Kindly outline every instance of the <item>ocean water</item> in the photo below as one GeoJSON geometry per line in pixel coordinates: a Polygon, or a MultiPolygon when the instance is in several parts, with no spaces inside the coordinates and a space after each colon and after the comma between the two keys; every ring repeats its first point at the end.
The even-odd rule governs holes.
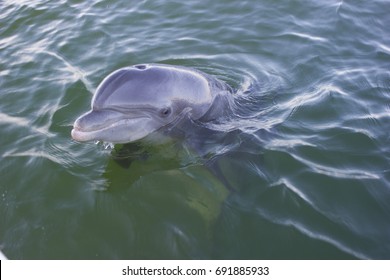
{"type": "Polygon", "coordinates": [[[390,16],[390,0],[362,1],[358,0],[250,1],[219,0],[215,1],[120,1],[95,0],[87,1],[2,0],[0,5],[0,248],[10,259],[390,259],[390,16]],[[142,141],[126,151],[126,164],[117,159],[124,147],[98,143],[77,143],[70,138],[73,121],[89,108],[92,95],[101,80],[117,68],[140,63],[163,63],[190,67],[206,72],[226,82],[233,88],[234,114],[222,122],[208,124],[218,137],[204,140],[205,155],[198,155],[176,140],[159,145],[142,141]],[[218,175],[209,166],[218,167],[218,175]]]}

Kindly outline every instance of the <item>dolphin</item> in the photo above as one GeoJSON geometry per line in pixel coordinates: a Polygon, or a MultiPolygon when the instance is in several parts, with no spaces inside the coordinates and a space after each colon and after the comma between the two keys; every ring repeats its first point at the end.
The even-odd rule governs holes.
{"type": "MultiPolygon", "coordinates": [[[[190,68],[159,64],[141,64],[119,69],[107,76],[99,85],[92,99],[90,110],[75,120],[71,135],[75,141],[103,141],[115,144],[132,142],[142,139],[156,131],[162,131],[169,135],[174,129],[182,124],[182,119],[187,119],[193,122],[200,121],[210,121],[224,114],[228,106],[231,89],[227,84],[203,72],[190,68]]],[[[181,128],[182,131],[189,128],[181,128]]]]}

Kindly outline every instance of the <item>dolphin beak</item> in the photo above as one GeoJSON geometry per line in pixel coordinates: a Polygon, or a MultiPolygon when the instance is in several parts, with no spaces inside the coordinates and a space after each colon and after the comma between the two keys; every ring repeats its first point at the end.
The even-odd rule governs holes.
{"type": "Polygon", "coordinates": [[[74,140],[81,142],[98,140],[115,143],[126,143],[135,141],[145,137],[146,136],[159,128],[159,126],[149,115],[139,115],[135,114],[129,115],[117,111],[109,110],[101,110],[97,111],[91,110],[77,119],[74,124],[71,135],[74,140]]]}

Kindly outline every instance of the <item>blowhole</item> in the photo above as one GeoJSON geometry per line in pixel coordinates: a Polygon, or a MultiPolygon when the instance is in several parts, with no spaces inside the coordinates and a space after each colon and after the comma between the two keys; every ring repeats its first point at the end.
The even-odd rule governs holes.
{"type": "Polygon", "coordinates": [[[141,70],[145,70],[147,67],[148,66],[144,64],[141,64],[133,66],[137,69],[141,70]]]}

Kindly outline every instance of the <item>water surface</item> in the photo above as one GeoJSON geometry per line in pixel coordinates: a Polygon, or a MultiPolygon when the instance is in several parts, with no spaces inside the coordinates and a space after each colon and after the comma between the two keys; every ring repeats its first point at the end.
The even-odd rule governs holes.
{"type": "Polygon", "coordinates": [[[268,1],[81,1],[5,0],[0,2],[0,197],[0,248],[11,259],[354,259],[390,259],[390,33],[389,1],[268,1]],[[131,165],[123,166],[114,159],[112,149],[96,143],[79,144],[69,137],[73,121],[89,108],[92,93],[102,79],[117,68],[139,63],[163,63],[192,67],[213,75],[229,84],[234,90],[234,115],[222,122],[210,124],[209,129],[217,131],[217,137],[205,141],[202,157],[174,140],[159,146],[143,143],[131,153],[131,165]],[[220,169],[219,177],[208,167],[210,162],[220,169]]]}

